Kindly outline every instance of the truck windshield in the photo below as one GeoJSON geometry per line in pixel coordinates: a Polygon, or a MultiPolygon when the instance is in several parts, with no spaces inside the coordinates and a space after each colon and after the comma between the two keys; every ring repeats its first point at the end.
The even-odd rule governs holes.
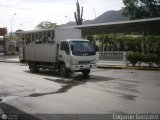
{"type": "Polygon", "coordinates": [[[71,51],[72,49],[72,54],[76,56],[86,56],[95,55],[95,51],[93,46],[90,41],[70,41],[71,51]]]}

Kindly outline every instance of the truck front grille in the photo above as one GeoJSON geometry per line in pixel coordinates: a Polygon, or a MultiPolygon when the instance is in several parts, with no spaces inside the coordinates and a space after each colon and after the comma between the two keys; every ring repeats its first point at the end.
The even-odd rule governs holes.
{"type": "Polygon", "coordinates": [[[90,64],[92,62],[90,61],[79,61],[79,64],[90,64]]]}

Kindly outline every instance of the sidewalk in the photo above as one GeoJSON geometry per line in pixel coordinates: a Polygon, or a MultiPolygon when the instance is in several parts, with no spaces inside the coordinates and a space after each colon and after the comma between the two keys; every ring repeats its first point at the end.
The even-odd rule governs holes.
{"type": "Polygon", "coordinates": [[[0,54],[0,62],[14,63],[19,63],[19,59],[18,55],[6,55],[0,54]]]}
{"type": "MultiPolygon", "coordinates": [[[[160,70],[159,68],[151,67],[152,68],[148,67],[148,64],[144,63],[141,64],[141,67],[132,67],[131,65],[128,67],[126,67],[125,63],[121,60],[122,61],[118,60],[99,60],[97,63],[97,68],[112,69],[129,69],[144,70],[160,70]]],[[[17,55],[2,55],[0,52],[0,62],[11,63],[17,63],[21,62],[19,60],[19,56],[17,55]]]]}
{"type": "Polygon", "coordinates": [[[141,63],[141,66],[132,67],[131,63],[129,66],[126,66],[125,62],[121,61],[111,61],[105,60],[107,61],[101,61],[101,60],[97,62],[97,68],[110,69],[127,69],[142,70],[160,70],[160,68],[156,68],[158,67],[154,64],[154,66],[152,67],[148,67],[150,66],[146,63],[141,63]]]}
{"type": "MultiPolygon", "coordinates": [[[[101,60],[97,62],[97,67],[99,68],[103,67],[101,68],[108,67],[122,67],[126,65],[122,62],[124,61],[114,61],[108,60],[110,61],[106,60],[108,61],[101,60]]],[[[0,54],[0,62],[15,63],[19,63],[19,59],[18,55],[4,55],[0,54]]]]}

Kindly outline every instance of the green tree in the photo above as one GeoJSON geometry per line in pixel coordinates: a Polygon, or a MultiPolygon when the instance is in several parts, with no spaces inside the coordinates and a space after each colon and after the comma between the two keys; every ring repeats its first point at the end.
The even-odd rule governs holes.
{"type": "Polygon", "coordinates": [[[123,15],[128,16],[129,16],[130,19],[140,19],[147,18],[160,17],[160,0],[123,0],[123,4],[125,5],[123,15]]]}
{"type": "Polygon", "coordinates": [[[57,25],[58,24],[47,21],[43,21],[37,25],[35,29],[39,29],[37,30],[44,29],[51,29],[56,27],[57,25]]]}
{"type": "Polygon", "coordinates": [[[74,15],[76,22],[77,25],[82,25],[83,20],[82,16],[83,18],[83,7],[81,7],[81,13],[80,10],[80,6],[78,0],[77,1],[76,5],[77,9],[77,12],[74,12],[74,15]]]}
{"type": "Polygon", "coordinates": [[[141,4],[147,7],[146,11],[148,12],[150,18],[151,17],[160,17],[160,0],[140,0],[141,4]]]}

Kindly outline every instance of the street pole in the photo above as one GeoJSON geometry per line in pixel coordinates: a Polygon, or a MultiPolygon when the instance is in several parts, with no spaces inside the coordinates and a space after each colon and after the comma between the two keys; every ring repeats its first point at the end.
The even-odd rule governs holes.
{"type": "Polygon", "coordinates": [[[142,50],[141,50],[144,55],[144,43],[145,37],[145,33],[146,32],[142,31],[142,40],[141,44],[142,50]]]}
{"type": "Polygon", "coordinates": [[[95,20],[96,18],[96,11],[94,7],[93,9],[95,16],[95,20]]]}
{"type": "Polygon", "coordinates": [[[12,33],[12,28],[13,18],[16,14],[15,12],[12,16],[11,23],[11,35],[12,33]]]}

